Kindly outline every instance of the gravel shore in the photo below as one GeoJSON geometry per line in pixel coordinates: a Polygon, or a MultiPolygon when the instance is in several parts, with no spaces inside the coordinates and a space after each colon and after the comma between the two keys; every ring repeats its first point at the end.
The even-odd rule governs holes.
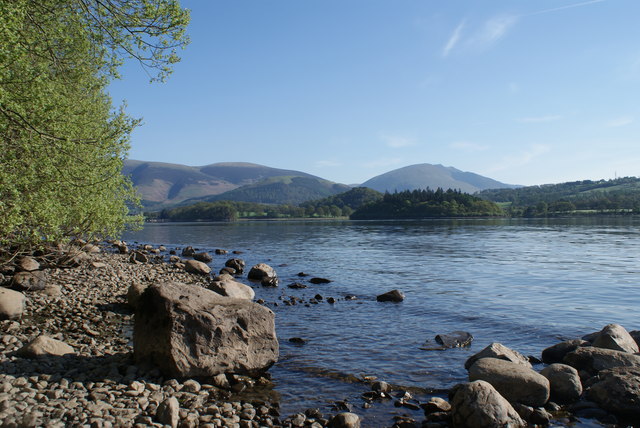
{"type": "MultiPolygon", "coordinates": [[[[281,421],[277,404],[260,401],[241,401],[232,394],[257,381],[232,376],[207,383],[188,380],[165,379],[153,367],[139,367],[134,364],[131,338],[132,312],[126,302],[126,292],[133,282],[150,284],[169,280],[192,284],[204,284],[204,279],[156,259],[144,264],[130,263],[128,255],[102,253],[92,254],[90,260],[75,268],[45,270],[47,286],[43,291],[26,292],[28,300],[21,320],[0,320],[0,427],[55,427],[78,426],[98,427],[121,426],[150,426],[213,427],[218,426],[235,427],[290,426],[290,420],[281,421]],[[16,351],[42,334],[62,341],[73,347],[75,355],[53,356],[30,359],[16,355],[16,351]]],[[[302,425],[318,427],[326,425],[327,421],[317,414],[302,417],[302,425]]],[[[268,379],[262,378],[257,383],[269,384],[268,379]]]]}

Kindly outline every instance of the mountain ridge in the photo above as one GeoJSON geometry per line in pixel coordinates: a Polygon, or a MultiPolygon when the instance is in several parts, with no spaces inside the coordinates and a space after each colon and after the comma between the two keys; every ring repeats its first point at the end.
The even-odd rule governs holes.
{"type": "MultiPolygon", "coordinates": [[[[123,173],[129,176],[140,194],[144,209],[154,210],[203,201],[228,200],[274,204],[296,204],[337,194],[355,186],[338,183],[300,171],[275,168],[248,162],[225,162],[213,163],[200,166],[192,166],[163,162],[154,162],[138,160],[124,160],[123,173]]],[[[432,188],[455,189],[470,193],[486,189],[516,187],[470,172],[461,171],[455,168],[423,163],[399,168],[372,178],[361,185],[382,192],[388,192],[432,188]]]]}

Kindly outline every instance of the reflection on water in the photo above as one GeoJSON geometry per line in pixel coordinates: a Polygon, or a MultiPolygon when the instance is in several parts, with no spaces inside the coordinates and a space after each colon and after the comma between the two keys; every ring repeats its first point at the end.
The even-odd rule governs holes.
{"type": "MultiPolygon", "coordinates": [[[[340,373],[350,376],[375,376],[388,382],[424,390],[442,390],[466,379],[464,360],[494,340],[527,354],[539,355],[542,349],[562,339],[579,336],[616,321],[630,330],[640,327],[635,315],[640,299],[638,288],[640,221],[629,217],[586,219],[582,218],[522,221],[498,219],[383,222],[256,222],[176,224],[151,224],[127,239],[169,245],[191,245],[207,249],[241,250],[248,266],[264,261],[275,267],[283,285],[277,289],[256,288],[257,297],[265,299],[276,313],[283,362],[271,369],[281,397],[284,415],[310,407],[326,407],[334,400],[350,399],[357,407],[363,403],[357,397],[368,388],[366,384],[345,382],[326,373],[340,373]],[[439,351],[419,350],[424,341],[454,330],[468,331],[476,338],[471,347],[439,351]],[[331,279],[331,283],[294,291],[284,285],[301,279],[296,274],[301,271],[331,279]],[[399,304],[375,302],[375,295],[397,288],[405,292],[406,300],[399,304]],[[318,305],[284,306],[280,298],[293,295],[307,301],[318,293],[326,299],[318,305]],[[309,340],[303,347],[288,343],[289,337],[301,337],[309,340]],[[340,298],[335,305],[327,304],[326,297],[340,298]],[[357,300],[343,300],[346,295],[357,295],[357,300]]],[[[367,426],[388,425],[390,406],[374,405],[370,410],[358,409],[369,421],[367,426]]],[[[215,271],[222,267],[227,256],[217,256],[211,264],[215,271]]]]}

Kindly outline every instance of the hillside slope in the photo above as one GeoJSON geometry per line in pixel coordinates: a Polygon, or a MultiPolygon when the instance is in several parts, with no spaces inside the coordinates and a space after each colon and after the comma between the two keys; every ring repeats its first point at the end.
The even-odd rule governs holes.
{"type": "Polygon", "coordinates": [[[216,163],[199,167],[195,167],[177,164],[131,160],[124,160],[123,173],[129,176],[141,196],[144,207],[148,209],[157,209],[178,204],[189,199],[196,199],[213,195],[218,195],[238,188],[242,186],[254,184],[269,178],[283,176],[290,176],[320,179],[304,172],[280,169],[249,163],[216,163]]]}
{"type": "Polygon", "coordinates": [[[441,165],[435,165],[424,163],[401,168],[382,174],[364,182],[361,186],[368,187],[381,192],[389,192],[430,188],[431,189],[456,189],[468,193],[473,193],[480,190],[498,188],[512,188],[517,186],[507,184],[470,172],[465,172],[452,167],[445,167],[441,165]]]}

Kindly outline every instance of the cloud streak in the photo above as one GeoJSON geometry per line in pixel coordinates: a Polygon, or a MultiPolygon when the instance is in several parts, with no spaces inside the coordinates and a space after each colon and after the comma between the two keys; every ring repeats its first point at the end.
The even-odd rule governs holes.
{"type": "Polygon", "coordinates": [[[442,54],[443,57],[447,57],[451,51],[458,43],[461,37],[462,31],[465,25],[465,20],[462,20],[454,30],[448,40],[443,49],[442,54]]]}
{"type": "Polygon", "coordinates": [[[522,167],[530,163],[539,157],[547,153],[551,150],[550,146],[543,144],[534,144],[527,149],[519,153],[505,156],[501,159],[499,164],[494,165],[489,171],[492,172],[507,170],[522,167]]]}
{"type": "Polygon", "coordinates": [[[634,122],[634,118],[630,116],[621,116],[623,117],[616,118],[609,121],[606,124],[607,127],[621,127],[627,125],[628,125],[634,122]]]}
{"type": "Polygon", "coordinates": [[[471,142],[463,141],[458,142],[454,142],[449,145],[450,148],[461,151],[468,152],[475,152],[484,151],[490,148],[488,146],[479,144],[471,142]]]}
{"type": "Polygon", "coordinates": [[[548,13],[554,12],[567,9],[573,8],[580,7],[592,4],[604,2],[606,0],[591,0],[558,7],[546,9],[534,12],[524,16],[531,16],[548,13]]]}
{"type": "Polygon", "coordinates": [[[388,147],[393,148],[401,148],[408,147],[416,145],[416,141],[411,138],[399,135],[388,135],[382,134],[380,137],[385,143],[388,147]]]}
{"type": "Polygon", "coordinates": [[[521,123],[539,123],[550,122],[559,120],[563,117],[559,115],[546,115],[548,116],[530,117],[525,117],[517,119],[516,120],[521,123]]]}

